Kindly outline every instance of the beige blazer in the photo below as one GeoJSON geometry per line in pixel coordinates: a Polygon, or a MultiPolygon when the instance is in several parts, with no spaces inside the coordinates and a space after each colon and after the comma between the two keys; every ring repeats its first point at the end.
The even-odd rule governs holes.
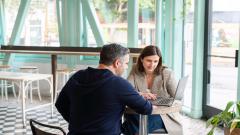
{"type": "MultiPolygon", "coordinates": [[[[167,68],[163,70],[163,76],[164,80],[162,79],[162,75],[155,76],[153,84],[151,89],[150,90],[151,93],[156,94],[159,96],[172,97],[174,96],[177,85],[177,83],[175,79],[174,74],[170,69],[167,68]],[[164,86],[163,84],[164,82],[164,86]]],[[[167,131],[169,135],[182,135],[182,126],[179,122],[179,118],[178,113],[170,113],[172,114],[161,115],[163,121],[167,131]]],[[[136,66],[134,65],[128,77],[128,81],[140,92],[148,92],[147,89],[147,83],[145,79],[145,74],[136,72],[136,66]]]]}

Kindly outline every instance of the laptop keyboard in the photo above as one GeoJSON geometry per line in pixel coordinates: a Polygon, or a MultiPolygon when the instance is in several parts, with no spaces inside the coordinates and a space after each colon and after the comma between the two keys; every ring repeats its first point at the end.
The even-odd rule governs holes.
{"type": "Polygon", "coordinates": [[[171,98],[157,97],[157,99],[151,102],[155,105],[171,105],[174,99],[172,98],[171,98]]]}

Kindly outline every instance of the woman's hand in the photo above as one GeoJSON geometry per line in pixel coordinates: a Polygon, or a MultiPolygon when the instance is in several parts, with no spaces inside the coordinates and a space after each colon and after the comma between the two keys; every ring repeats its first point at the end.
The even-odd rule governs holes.
{"type": "Polygon", "coordinates": [[[156,100],[158,98],[156,96],[158,95],[150,93],[142,92],[140,92],[138,93],[146,99],[151,100],[156,100]]]}

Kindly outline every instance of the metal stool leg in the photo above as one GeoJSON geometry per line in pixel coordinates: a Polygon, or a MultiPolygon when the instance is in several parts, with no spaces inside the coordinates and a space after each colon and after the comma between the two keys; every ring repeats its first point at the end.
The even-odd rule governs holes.
{"type": "Polygon", "coordinates": [[[5,94],[6,100],[8,100],[8,90],[7,92],[8,88],[7,86],[7,82],[8,81],[4,80],[4,84],[5,94]]]}
{"type": "Polygon", "coordinates": [[[30,101],[32,104],[32,95],[33,85],[32,87],[33,83],[33,81],[30,85],[30,90],[29,88],[30,94],[30,101]]]}
{"type": "Polygon", "coordinates": [[[2,99],[3,101],[4,89],[3,80],[1,80],[1,85],[0,83],[1,89],[1,93],[2,99]]]}
{"type": "Polygon", "coordinates": [[[40,84],[39,86],[39,81],[37,81],[37,87],[38,95],[40,102],[42,100],[40,92],[40,87],[39,89],[40,84]]]}
{"type": "Polygon", "coordinates": [[[16,93],[13,81],[11,85],[12,85],[12,89],[15,99],[16,97],[16,93]]]}

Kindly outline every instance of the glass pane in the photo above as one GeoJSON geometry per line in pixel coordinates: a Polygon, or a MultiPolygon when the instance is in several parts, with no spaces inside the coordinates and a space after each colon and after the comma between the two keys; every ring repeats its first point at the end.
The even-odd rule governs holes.
{"type": "MultiPolygon", "coordinates": [[[[100,22],[101,28],[103,31],[103,37],[106,42],[115,42],[120,43],[124,45],[127,45],[127,0],[94,0],[93,2],[95,9],[97,13],[98,18],[100,22]]],[[[96,40],[94,39],[89,39],[89,44],[91,40],[94,41],[96,40]]],[[[90,33],[89,36],[91,36],[90,33]]]]}
{"type": "Polygon", "coordinates": [[[207,104],[214,107],[221,109],[225,109],[226,103],[230,100],[236,100],[237,88],[237,68],[234,66],[235,62],[235,50],[237,50],[239,45],[240,15],[240,0],[213,0],[212,23],[212,31],[210,51],[209,57],[210,63],[210,81],[207,99],[207,104]]]}
{"type": "Polygon", "coordinates": [[[5,15],[6,31],[6,38],[5,43],[6,45],[9,41],[12,31],[16,18],[18,10],[20,3],[20,1],[18,0],[7,0],[7,1],[5,0],[5,15]]]}
{"type": "Polygon", "coordinates": [[[138,47],[140,47],[141,48],[151,44],[152,45],[156,44],[155,43],[155,0],[147,0],[149,1],[144,0],[140,0],[139,3],[139,26],[138,24],[139,29],[138,42],[138,47]]]}
{"type": "MultiPolygon", "coordinates": [[[[58,32],[56,10],[56,0],[33,0],[30,2],[30,6],[25,19],[24,24],[21,35],[19,45],[43,46],[59,46],[58,32]]],[[[13,27],[15,22],[20,2],[19,0],[8,0],[4,3],[6,3],[6,14],[7,38],[6,43],[8,43],[11,36],[13,27]]]]}

